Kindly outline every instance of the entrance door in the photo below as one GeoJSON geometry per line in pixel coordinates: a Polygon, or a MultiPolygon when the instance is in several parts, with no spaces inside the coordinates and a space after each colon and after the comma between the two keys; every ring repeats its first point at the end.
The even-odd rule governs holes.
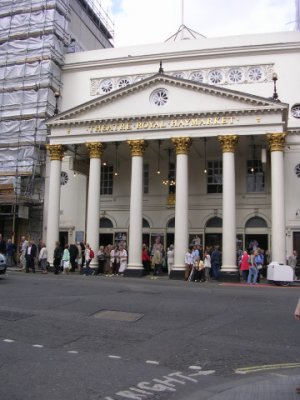
{"type": "Polygon", "coordinates": [[[60,231],[59,234],[59,240],[61,248],[64,249],[66,244],[68,244],[68,231],[60,231]]]}
{"type": "Polygon", "coordinates": [[[166,249],[172,244],[174,245],[175,236],[174,233],[167,233],[166,238],[166,249]]]}
{"type": "Polygon", "coordinates": [[[221,249],[222,245],[222,233],[209,233],[205,234],[205,247],[212,247],[219,246],[221,249]]]}
{"type": "Polygon", "coordinates": [[[105,246],[110,245],[108,244],[112,245],[114,244],[113,235],[112,233],[101,233],[99,236],[99,241],[100,245],[105,246]]]}
{"type": "Polygon", "coordinates": [[[256,242],[258,243],[258,247],[264,250],[268,250],[268,235],[266,234],[246,234],[245,237],[245,249],[248,250],[252,248],[251,242],[256,242]]]}

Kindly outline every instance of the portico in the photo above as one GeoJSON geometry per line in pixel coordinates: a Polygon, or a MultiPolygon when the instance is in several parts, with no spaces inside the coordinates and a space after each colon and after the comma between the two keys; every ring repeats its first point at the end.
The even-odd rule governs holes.
{"type": "MultiPolygon", "coordinates": [[[[194,82],[189,82],[160,73],[122,89],[115,93],[106,95],[64,112],[48,121],[48,125],[51,130],[49,141],[50,166],[48,206],[49,210],[46,229],[49,254],[53,254],[53,247],[59,232],[59,217],[60,175],[62,158],[74,144],[86,147],[89,160],[87,210],[85,239],[96,251],[99,246],[99,222],[103,203],[100,195],[102,159],[105,155],[105,148],[114,143],[126,144],[127,158],[131,156],[131,174],[128,183],[129,207],[122,212],[128,214],[128,248],[129,258],[126,276],[142,276],[144,272],[142,267],[141,256],[143,221],[146,206],[153,213],[162,213],[162,206],[158,206],[154,197],[151,205],[145,203],[143,192],[143,165],[146,156],[151,164],[157,161],[146,154],[150,144],[149,153],[157,141],[167,142],[175,154],[176,172],[176,188],[174,213],[175,221],[175,263],[170,278],[181,280],[184,276],[184,256],[189,244],[189,222],[192,208],[199,209],[208,207],[209,202],[201,207],[203,201],[200,195],[193,194],[194,188],[190,183],[191,173],[189,166],[191,157],[196,158],[199,165],[203,162],[203,156],[190,155],[196,142],[205,138],[218,141],[220,146],[214,149],[214,159],[221,158],[223,167],[222,182],[223,189],[220,198],[222,205],[220,212],[223,220],[222,251],[223,255],[222,274],[235,275],[237,271],[236,258],[236,238],[237,234],[236,213],[236,153],[242,137],[244,143],[250,137],[256,137],[270,146],[272,175],[271,179],[272,217],[276,216],[276,223],[272,223],[272,245],[273,259],[282,262],[285,256],[284,192],[279,193],[274,182],[280,175],[280,183],[284,185],[283,172],[283,152],[286,123],[285,118],[287,105],[262,98],[231,90],[194,82]]],[[[155,196],[160,196],[159,189],[156,187],[155,196]]],[[[164,210],[170,210],[165,203],[164,210]]]]}

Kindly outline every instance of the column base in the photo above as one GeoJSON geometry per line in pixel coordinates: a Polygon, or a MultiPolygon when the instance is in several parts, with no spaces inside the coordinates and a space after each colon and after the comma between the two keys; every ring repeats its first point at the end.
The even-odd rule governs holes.
{"type": "Polygon", "coordinates": [[[169,279],[176,280],[184,280],[185,278],[185,270],[171,270],[169,277],[169,279]]]}
{"type": "Polygon", "coordinates": [[[219,272],[219,278],[218,280],[222,282],[240,282],[240,275],[239,270],[234,271],[230,271],[222,270],[222,268],[219,272]]]}
{"type": "Polygon", "coordinates": [[[144,268],[126,268],[124,272],[124,277],[142,277],[146,275],[144,268]]]}

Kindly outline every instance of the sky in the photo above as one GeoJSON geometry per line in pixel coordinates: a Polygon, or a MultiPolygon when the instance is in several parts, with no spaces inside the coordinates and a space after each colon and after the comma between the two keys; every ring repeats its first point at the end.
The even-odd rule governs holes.
{"type": "Polygon", "coordinates": [[[175,34],[182,22],[189,28],[207,37],[214,37],[268,32],[291,31],[295,29],[295,0],[100,0],[102,6],[108,13],[114,22],[114,46],[119,47],[162,42],[175,34]]]}

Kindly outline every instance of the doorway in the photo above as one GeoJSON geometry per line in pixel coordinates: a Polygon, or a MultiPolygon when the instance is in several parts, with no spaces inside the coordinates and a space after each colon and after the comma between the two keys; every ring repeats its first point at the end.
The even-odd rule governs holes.
{"type": "Polygon", "coordinates": [[[245,234],[245,249],[249,251],[250,250],[252,249],[253,245],[253,244],[257,243],[256,246],[264,250],[268,250],[268,234],[245,234]]]}
{"type": "Polygon", "coordinates": [[[110,245],[108,244],[112,245],[114,244],[113,235],[112,233],[102,233],[100,234],[99,235],[99,241],[100,245],[105,246],[110,245]]]}
{"type": "Polygon", "coordinates": [[[60,231],[59,234],[59,240],[61,248],[64,249],[66,244],[68,244],[68,231],[60,231]]]}

